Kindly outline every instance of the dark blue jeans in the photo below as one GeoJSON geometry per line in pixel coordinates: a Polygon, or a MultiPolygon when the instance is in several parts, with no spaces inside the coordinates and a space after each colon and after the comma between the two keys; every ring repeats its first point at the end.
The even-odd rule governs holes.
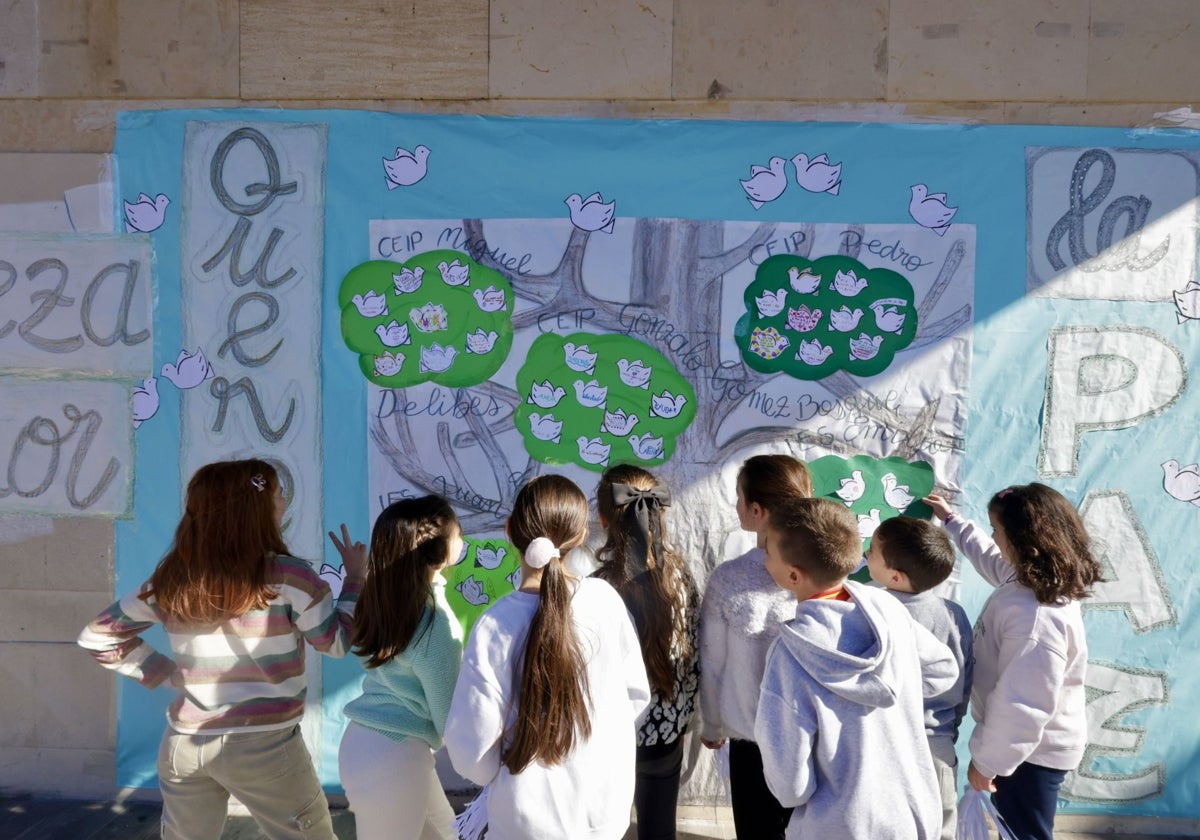
{"type": "Polygon", "coordinates": [[[997,789],[992,798],[996,808],[1018,840],[1052,840],[1054,820],[1057,806],[1057,795],[1067,771],[1049,768],[1027,762],[1018,766],[1012,775],[993,779],[997,789]]]}
{"type": "Polygon", "coordinates": [[[737,840],[783,840],[793,809],[783,807],[769,790],[765,780],[760,750],[754,742],[730,738],[729,746],[730,780],[733,816],[737,840]]]}

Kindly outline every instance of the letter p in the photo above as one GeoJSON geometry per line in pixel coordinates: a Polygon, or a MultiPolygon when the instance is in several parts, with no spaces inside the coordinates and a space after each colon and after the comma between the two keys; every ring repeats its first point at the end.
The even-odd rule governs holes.
{"type": "Polygon", "coordinates": [[[1074,476],[1078,469],[1080,441],[1084,432],[1128,428],[1162,413],[1178,399],[1186,383],[1186,370],[1181,352],[1164,338],[1148,329],[1120,325],[1058,328],[1049,333],[1047,372],[1041,446],[1038,458],[1038,474],[1042,477],[1074,476]]]}

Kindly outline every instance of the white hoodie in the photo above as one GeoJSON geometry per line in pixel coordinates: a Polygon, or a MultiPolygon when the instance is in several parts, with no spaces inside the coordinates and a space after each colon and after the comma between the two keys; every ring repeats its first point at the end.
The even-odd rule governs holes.
{"type": "Polygon", "coordinates": [[[874,840],[931,840],[940,836],[942,826],[941,797],[924,726],[924,699],[937,697],[954,688],[959,670],[951,651],[912,619],[905,607],[889,593],[847,581],[851,601],[809,600],[798,603],[795,619],[786,623],[769,653],[756,717],[755,739],[761,751],[766,782],[782,806],[794,808],[786,838],[870,838],[874,840]]]}
{"type": "Polygon", "coordinates": [[[526,840],[530,838],[573,840],[620,840],[629,824],[634,785],[636,726],[651,697],[637,635],[621,596],[607,582],[588,577],[576,583],[569,610],[584,651],[590,695],[591,738],[578,742],[562,763],[551,767],[535,761],[514,776],[500,763],[501,737],[516,715],[522,663],[529,627],[538,606],[538,594],[517,591],[500,599],[478,619],[468,640],[445,731],[445,745],[456,771],[477,784],[490,785],[487,798],[488,840],[526,840]]]}

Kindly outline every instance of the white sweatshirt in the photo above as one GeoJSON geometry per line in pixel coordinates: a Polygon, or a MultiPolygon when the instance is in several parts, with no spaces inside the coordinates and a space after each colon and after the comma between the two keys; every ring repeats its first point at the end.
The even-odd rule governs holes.
{"type": "Polygon", "coordinates": [[[475,783],[488,786],[488,840],[522,840],[526,838],[585,840],[620,840],[629,824],[634,786],[636,726],[651,697],[637,635],[621,597],[608,583],[592,577],[576,581],[570,611],[585,654],[590,695],[591,738],[580,742],[561,764],[550,767],[536,761],[514,776],[500,762],[503,730],[515,719],[523,659],[529,627],[538,605],[538,594],[517,591],[500,599],[479,618],[468,640],[445,731],[445,745],[456,771],[475,783]]]}
{"type": "Polygon", "coordinates": [[[989,536],[971,522],[954,515],[944,526],[983,578],[996,588],[985,604],[974,628],[975,673],[970,706],[976,725],[970,741],[971,761],[987,777],[1011,775],[1024,761],[1053,769],[1073,770],[1078,766],[1087,743],[1085,678],[1087,646],[1081,608],[1075,600],[1053,605],[1039,604],[1032,590],[1015,581],[1015,572],[989,536]]]}
{"type": "Polygon", "coordinates": [[[775,584],[765,567],[763,549],[755,548],[740,557],[721,564],[709,575],[702,605],[700,635],[702,738],[713,741],[729,737],[754,741],[755,718],[768,650],[785,622],[795,617],[796,598],[775,584]]]}

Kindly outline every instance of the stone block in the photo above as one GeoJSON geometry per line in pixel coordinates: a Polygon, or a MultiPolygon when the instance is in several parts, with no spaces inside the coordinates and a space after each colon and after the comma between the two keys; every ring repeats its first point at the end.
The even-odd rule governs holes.
{"type": "Polygon", "coordinates": [[[488,0],[418,0],[400,5],[354,0],[331,4],[317,0],[241,0],[241,96],[249,98],[299,99],[329,97],[360,98],[391,97],[423,99],[460,99],[487,96],[488,48],[488,0]]]}
{"type": "Polygon", "coordinates": [[[648,0],[638,3],[605,3],[598,0],[561,0],[552,4],[536,0],[491,0],[489,91],[492,97],[575,99],[666,98],[671,95],[672,52],[672,5],[671,0],[648,0]]]}
{"type": "Polygon", "coordinates": [[[888,2],[884,0],[850,3],[780,3],[776,0],[749,0],[733,4],[716,0],[693,0],[675,5],[673,95],[678,98],[770,99],[816,101],[883,100],[888,68],[888,2]]]}

